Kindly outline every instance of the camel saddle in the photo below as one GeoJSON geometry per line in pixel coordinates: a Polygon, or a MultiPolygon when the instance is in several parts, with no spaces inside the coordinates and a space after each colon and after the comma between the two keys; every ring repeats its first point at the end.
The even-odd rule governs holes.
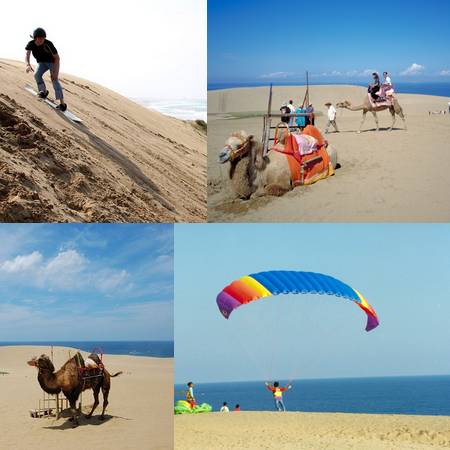
{"type": "Polygon", "coordinates": [[[370,93],[368,94],[369,100],[373,108],[375,108],[385,106],[389,107],[393,106],[394,99],[394,95],[387,96],[384,98],[379,98],[376,102],[373,98],[370,93]]]}
{"type": "Polygon", "coordinates": [[[293,186],[302,185],[308,185],[332,175],[334,172],[326,147],[327,143],[317,128],[311,125],[307,125],[303,130],[301,134],[315,139],[308,139],[310,145],[299,149],[299,139],[286,128],[286,137],[284,145],[278,139],[278,126],[275,133],[274,146],[270,149],[284,154],[288,161],[291,174],[291,178],[293,186]]]}

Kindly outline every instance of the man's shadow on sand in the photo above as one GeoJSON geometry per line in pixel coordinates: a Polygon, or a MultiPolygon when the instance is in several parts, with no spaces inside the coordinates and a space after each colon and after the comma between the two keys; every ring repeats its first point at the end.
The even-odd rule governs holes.
{"type": "MultiPolygon", "coordinates": [[[[335,132],[335,131],[327,133],[327,135],[342,134],[347,133],[358,134],[358,130],[340,130],[339,132],[335,132]]],[[[361,133],[373,132],[377,132],[376,128],[370,128],[372,129],[367,129],[361,130],[360,134],[361,133]]],[[[379,127],[379,131],[389,131],[391,127],[387,126],[389,127],[379,127]]],[[[402,128],[394,127],[391,131],[406,131],[402,128]]]]}

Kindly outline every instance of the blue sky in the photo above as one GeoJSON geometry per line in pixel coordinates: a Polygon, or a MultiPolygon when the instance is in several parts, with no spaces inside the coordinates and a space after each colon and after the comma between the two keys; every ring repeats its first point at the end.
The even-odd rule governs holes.
{"type": "Polygon", "coordinates": [[[303,224],[291,225],[208,224],[204,225],[177,225],[175,229],[175,368],[175,381],[180,384],[192,380],[200,382],[273,379],[439,374],[450,374],[450,286],[448,282],[450,262],[450,225],[363,225],[344,224],[340,225],[303,224]],[[365,314],[349,301],[329,296],[291,295],[272,297],[238,309],[227,322],[217,310],[215,298],[225,285],[243,275],[273,269],[303,270],[320,272],[335,276],[360,291],[378,313],[381,325],[370,333],[365,332],[365,314]]]}
{"type": "Polygon", "coordinates": [[[439,0],[418,1],[362,2],[358,0],[335,1],[327,0],[316,2],[302,0],[290,3],[270,0],[208,0],[208,82],[291,81],[304,81],[305,71],[309,69],[312,82],[369,80],[372,70],[392,72],[393,80],[412,81],[450,81],[450,26],[450,2],[439,0]]]}
{"type": "Polygon", "coordinates": [[[173,225],[119,225],[95,224],[89,225],[55,224],[33,225],[1,224],[0,229],[0,336],[0,341],[53,340],[173,340],[173,225]]]}

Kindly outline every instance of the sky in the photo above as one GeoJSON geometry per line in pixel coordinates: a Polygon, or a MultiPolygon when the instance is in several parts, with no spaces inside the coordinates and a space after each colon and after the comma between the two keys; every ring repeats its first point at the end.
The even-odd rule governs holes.
{"type": "Polygon", "coordinates": [[[39,225],[0,224],[0,337],[0,341],[22,341],[139,340],[173,340],[173,225],[47,224],[39,225]]]}
{"type": "Polygon", "coordinates": [[[169,2],[162,0],[129,0],[125,2],[117,0],[78,0],[72,3],[53,0],[44,0],[38,3],[31,0],[21,0],[3,3],[2,10],[3,23],[0,33],[0,57],[18,60],[25,60],[25,47],[35,27],[42,27],[46,30],[48,39],[54,43],[61,57],[61,71],[96,82],[129,97],[159,99],[206,99],[206,0],[173,0],[169,2]]]}
{"type": "Polygon", "coordinates": [[[176,225],[175,230],[175,383],[235,381],[273,379],[322,378],[450,374],[450,285],[447,280],[450,263],[450,225],[370,224],[209,224],[205,225],[176,225]],[[325,273],[341,280],[361,292],[376,311],[380,320],[380,326],[369,333],[365,331],[366,318],[364,312],[350,301],[330,296],[308,295],[283,295],[264,299],[242,307],[233,312],[229,320],[224,319],[216,305],[216,296],[230,282],[244,275],[274,269],[299,270],[325,273]]]}
{"type": "Polygon", "coordinates": [[[441,0],[417,1],[393,0],[389,2],[362,2],[358,0],[335,1],[325,0],[317,2],[300,0],[291,4],[269,0],[227,0],[208,0],[208,83],[263,81],[271,82],[304,81],[306,69],[310,72],[311,82],[346,82],[368,80],[373,71],[392,73],[392,81],[450,81],[450,29],[448,25],[450,18],[450,2],[441,0]]]}

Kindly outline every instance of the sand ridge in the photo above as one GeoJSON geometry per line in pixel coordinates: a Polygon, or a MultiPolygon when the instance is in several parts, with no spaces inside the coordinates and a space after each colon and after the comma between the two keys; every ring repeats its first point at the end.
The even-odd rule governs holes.
{"type": "MultiPolygon", "coordinates": [[[[81,448],[143,450],[171,450],[173,446],[173,418],[172,414],[173,394],[173,359],[112,355],[104,355],[105,368],[112,373],[123,370],[123,375],[112,379],[106,418],[102,423],[98,418],[102,410],[98,407],[90,421],[81,417],[79,427],[73,428],[66,416],[59,419],[51,418],[30,418],[29,410],[38,408],[38,400],[44,395],[37,381],[37,370],[25,364],[32,357],[50,353],[50,348],[41,346],[10,346],[0,348],[0,372],[9,372],[5,375],[0,375],[0,421],[2,425],[0,436],[0,449],[28,450],[32,448],[49,450],[62,448],[70,450],[77,450],[81,448]]],[[[54,364],[57,370],[77,351],[66,347],[54,347],[54,364]]],[[[93,403],[92,390],[83,392],[83,412],[87,412],[93,403]]],[[[85,357],[87,352],[81,352],[85,357]]]]}
{"type": "Polygon", "coordinates": [[[264,412],[242,412],[214,413],[199,415],[175,416],[175,450],[266,450],[369,450],[428,450],[450,448],[450,417],[360,414],[286,412],[288,413],[264,412]]]}
{"type": "MultiPolygon", "coordinates": [[[[197,124],[168,117],[137,104],[97,84],[64,74],[61,79],[69,109],[83,120],[83,124],[75,124],[23,89],[26,84],[35,85],[32,75],[26,74],[24,64],[0,58],[0,219],[5,222],[153,222],[204,221],[206,216],[206,131],[197,124]]],[[[46,78],[52,96],[51,82],[46,78]]]]}
{"type": "MultiPolygon", "coordinates": [[[[338,109],[337,122],[341,132],[326,135],[328,141],[337,149],[340,167],[332,177],[307,187],[298,187],[279,198],[265,197],[244,201],[234,200],[228,177],[228,164],[220,165],[216,159],[228,136],[234,131],[243,130],[261,139],[263,121],[262,116],[267,109],[269,87],[259,87],[208,91],[208,221],[221,222],[446,222],[450,220],[449,194],[450,190],[450,115],[429,115],[429,111],[446,109],[448,99],[443,97],[409,94],[397,94],[398,99],[407,117],[407,132],[403,128],[403,122],[398,117],[393,131],[387,131],[391,123],[391,117],[388,111],[378,112],[380,131],[376,133],[373,115],[369,112],[361,134],[356,134],[363,112],[338,109]]],[[[326,109],[323,103],[349,100],[354,105],[361,104],[367,90],[359,86],[310,86],[310,98],[318,114],[316,124],[323,133],[326,123],[326,109]]],[[[282,102],[292,99],[298,101],[303,99],[305,88],[297,86],[274,87],[272,111],[277,113],[282,102]]]]}

